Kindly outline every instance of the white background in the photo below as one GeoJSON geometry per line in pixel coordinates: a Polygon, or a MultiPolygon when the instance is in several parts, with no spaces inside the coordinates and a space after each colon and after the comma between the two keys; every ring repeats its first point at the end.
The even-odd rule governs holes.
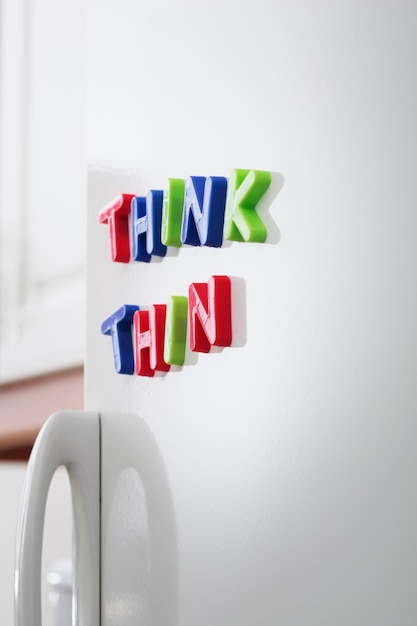
{"type": "Polygon", "coordinates": [[[24,1],[2,0],[0,32],[0,344],[0,382],[7,382],[83,363],[85,342],[85,217],[87,180],[85,146],[85,11],[82,0],[58,4],[48,0],[24,1]]]}

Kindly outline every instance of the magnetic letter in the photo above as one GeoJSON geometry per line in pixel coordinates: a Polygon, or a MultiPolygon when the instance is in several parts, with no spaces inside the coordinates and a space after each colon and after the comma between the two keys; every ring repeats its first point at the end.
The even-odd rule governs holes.
{"type": "Polygon", "coordinates": [[[190,347],[192,351],[203,352],[209,352],[211,345],[222,346],[230,346],[232,339],[231,316],[231,282],[229,276],[212,276],[207,283],[192,283],[189,288],[190,347]]]}
{"type": "Polygon", "coordinates": [[[203,245],[214,247],[221,247],[223,238],[223,231],[227,186],[227,179],[223,177],[207,177],[191,176],[187,181],[185,189],[184,210],[183,209],[181,240],[183,243],[196,246],[203,245]]]}
{"type": "Polygon", "coordinates": [[[168,187],[164,190],[163,201],[162,221],[161,234],[161,239],[163,244],[175,247],[181,247],[181,229],[184,198],[185,183],[183,179],[176,179],[170,178],[168,181],[168,187]]]}
{"type": "Polygon", "coordinates": [[[111,247],[111,257],[113,261],[118,262],[128,263],[130,259],[129,230],[129,221],[128,219],[130,212],[131,201],[134,196],[130,194],[121,194],[100,211],[99,216],[99,223],[109,223],[109,231],[111,247]]]}
{"type": "Polygon", "coordinates": [[[140,261],[149,262],[152,254],[163,257],[166,253],[166,246],[162,244],[161,239],[162,206],[163,198],[163,192],[159,190],[150,190],[145,198],[138,197],[132,198],[131,209],[132,256],[135,260],[140,261]]]}
{"type": "Polygon", "coordinates": [[[150,262],[152,256],[147,251],[147,246],[146,235],[148,222],[146,212],[146,198],[142,197],[133,197],[131,203],[131,241],[132,257],[135,261],[150,262]]]}
{"type": "Polygon", "coordinates": [[[132,324],[133,316],[139,307],[132,305],[124,305],[103,322],[101,326],[101,333],[107,335],[111,335],[113,348],[115,371],[120,374],[133,374],[134,370],[134,358],[132,334],[132,324]]]}
{"type": "Polygon", "coordinates": [[[260,199],[268,188],[271,181],[271,177],[270,172],[254,170],[244,170],[236,169],[232,173],[229,183],[226,205],[224,236],[229,240],[263,243],[266,239],[267,233],[265,225],[259,217],[256,211],[256,206],[260,199]]]}
{"type": "Polygon", "coordinates": [[[146,213],[148,222],[147,237],[147,253],[162,257],[166,256],[167,247],[162,244],[161,237],[162,216],[163,202],[163,190],[150,190],[146,197],[146,213]]]}
{"type": "Polygon", "coordinates": [[[135,370],[137,375],[153,377],[156,370],[165,372],[170,369],[170,365],[165,362],[163,357],[164,353],[165,319],[166,321],[166,305],[153,305],[147,310],[139,310],[135,313],[133,321],[134,326],[135,348],[135,370]]]}
{"type": "Polygon", "coordinates": [[[167,306],[165,332],[164,355],[165,362],[174,365],[183,365],[185,358],[185,354],[187,323],[188,301],[186,296],[172,296],[168,299],[167,306]]]}

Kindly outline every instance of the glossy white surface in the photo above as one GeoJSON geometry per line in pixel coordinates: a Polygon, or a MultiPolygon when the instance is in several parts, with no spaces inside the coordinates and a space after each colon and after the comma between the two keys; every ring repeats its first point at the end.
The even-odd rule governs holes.
{"type": "Polygon", "coordinates": [[[28,465],[22,497],[17,531],[15,585],[15,626],[41,626],[41,562],[45,511],[49,487],[54,474],[58,467],[63,466],[67,469],[71,486],[74,522],[74,597],[73,620],[79,626],[99,626],[100,522],[99,518],[100,498],[99,468],[100,460],[100,440],[99,417],[97,413],[75,412],[59,412],[50,417],[43,427],[35,443],[28,465]]]}
{"type": "MultiPolygon", "coordinates": [[[[415,78],[417,11],[415,3],[358,1],[342,2],[146,2],[90,2],[89,118],[90,187],[88,296],[87,409],[103,412],[132,412],[146,422],[165,468],[175,515],[178,609],[174,614],[177,626],[271,626],[352,626],[414,626],[417,618],[416,565],[417,409],[415,389],[417,296],[415,288],[416,246],[417,97],[415,78]],[[168,176],[229,175],[234,167],[251,167],[283,173],[284,184],[269,210],[279,234],[270,244],[258,245],[232,243],[219,250],[184,248],[161,261],[125,265],[111,263],[107,228],[97,222],[98,209],[121,191],[145,194],[150,188],[163,188],[168,176]],[[170,295],[185,295],[189,282],[207,280],[212,273],[232,276],[238,345],[212,354],[193,356],[182,369],[151,380],[114,373],[110,339],[99,334],[102,321],[122,304],[164,303],[170,295]]],[[[121,425],[118,440],[108,444],[110,494],[119,504],[103,516],[109,527],[104,559],[117,551],[126,528],[136,528],[135,547],[122,558],[127,571],[137,568],[124,589],[139,601],[125,624],[140,618],[152,625],[165,600],[161,593],[144,613],[142,597],[162,582],[148,565],[150,541],[146,538],[163,513],[143,522],[144,495],[154,488],[139,487],[135,473],[113,469],[128,442],[130,456],[141,448],[139,435],[129,436],[121,425]]],[[[120,596],[118,580],[106,569],[103,606],[112,607],[120,596]]],[[[107,610],[104,625],[115,624],[115,613],[107,610]]]]}
{"type": "Polygon", "coordinates": [[[153,435],[146,422],[136,415],[126,415],[102,413],[100,417],[102,442],[102,524],[101,528],[102,554],[102,623],[111,626],[133,626],[138,623],[155,626],[175,626],[178,618],[178,549],[174,510],[165,467],[153,435]]]}
{"type": "Polygon", "coordinates": [[[72,622],[73,577],[72,566],[72,559],[62,559],[52,563],[47,578],[49,589],[48,597],[51,614],[52,626],[71,626],[72,622]]]}

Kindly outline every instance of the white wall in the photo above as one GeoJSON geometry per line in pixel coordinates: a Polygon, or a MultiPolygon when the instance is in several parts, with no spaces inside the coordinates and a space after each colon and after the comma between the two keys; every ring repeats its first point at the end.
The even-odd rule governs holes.
{"type": "MultiPolygon", "coordinates": [[[[0,468],[0,498],[1,502],[0,529],[0,611],[2,626],[12,626],[14,622],[14,579],[15,545],[18,513],[26,466],[22,463],[1,463],[0,468]]],[[[53,479],[49,495],[45,522],[44,545],[42,573],[42,581],[44,626],[51,626],[51,611],[49,605],[48,595],[47,574],[56,559],[71,557],[72,515],[68,480],[65,472],[59,470],[53,479]]]]}

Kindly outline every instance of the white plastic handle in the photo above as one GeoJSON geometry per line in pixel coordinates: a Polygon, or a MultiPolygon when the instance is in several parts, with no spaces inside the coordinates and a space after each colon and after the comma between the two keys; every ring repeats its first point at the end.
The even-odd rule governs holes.
{"type": "Polygon", "coordinates": [[[100,619],[100,599],[99,592],[100,570],[100,420],[98,412],[59,412],[51,416],[40,431],[30,457],[22,496],[17,534],[15,584],[15,626],[41,626],[41,564],[43,533],[46,503],[51,480],[58,467],[65,466],[68,472],[71,487],[74,525],[74,579],[73,624],[80,626],[98,626],[100,619]]]}

